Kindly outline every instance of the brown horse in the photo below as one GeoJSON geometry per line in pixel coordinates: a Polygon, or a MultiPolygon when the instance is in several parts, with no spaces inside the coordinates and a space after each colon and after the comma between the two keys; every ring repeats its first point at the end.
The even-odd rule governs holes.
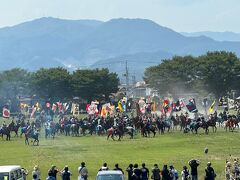
{"type": "Polygon", "coordinates": [[[216,118],[215,117],[211,117],[207,122],[208,126],[211,127],[212,127],[214,133],[215,131],[215,134],[217,130],[216,123],[216,118]]]}
{"type": "Polygon", "coordinates": [[[224,127],[226,130],[226,132],[228,128],[230,132],[231,131],[232,131],[232,133],[235,128],[236,124],[236,120],[234,118],[230,117],[226,120],[228,121],[225,121],[225,127],[224,127]]]}

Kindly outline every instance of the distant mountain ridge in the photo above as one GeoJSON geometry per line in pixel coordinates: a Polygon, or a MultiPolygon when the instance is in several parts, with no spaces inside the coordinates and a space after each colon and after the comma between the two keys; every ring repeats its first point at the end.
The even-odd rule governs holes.
{"type": "Polygon", "coordinates": [[[14,26],[0,29],[0,60],[1,66],[0,70],[9,69],[15,67],[25,68],[32,71],[44,67],[62,66],[72,70],[79,68],[109,67],[110,70],[114,71],[118,70],[120,74],[119,64],[113,62],[122,61],[128,61],[130,67],[129,71],[135,72],[140,79],[145,68],[149,66],[161,63],[162,59],[169,58],[175,55],[200,55],[208,51],[219,50],[233,51],[240,56],[240,42],[219,42],[205,36],[195,37],[187,37],[168,28],[159,25],[152,21],[145,19],[115,19],[105,22],[93,20],[66,20],[48,17],[49,18],[42,18],[27,22],[14,26]]]}
{"type": "Polygon", "coordinates": [[[214,39],[212,40],[221,41],[229,41],[240,42],[240,33],[231,32],[227,31],[223,32],[215,32],[207,31],[204,31],[200,32],[190,32],[192,33],[185,32],[181,32],[181,34],[188,37],[193,37],[204,36],[214,39]]]}

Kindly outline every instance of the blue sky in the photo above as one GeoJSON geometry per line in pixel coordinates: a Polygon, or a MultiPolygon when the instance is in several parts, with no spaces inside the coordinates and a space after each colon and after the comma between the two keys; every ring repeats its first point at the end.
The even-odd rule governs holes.
{"type": "Polygon", "coordinates": [[[177,31],[193,32],[198,31],[227,31],[240,32],[240,25],[239,21],[240,17],[240,0],[0,0],[0,27],[11,26],[26,21],[38,18],[51,16],[66,19],[94,19],[106,21],[110,19],[123,17],[128,18],[141,18],[150,19],[162,25],[173,29],[177,31]]]}

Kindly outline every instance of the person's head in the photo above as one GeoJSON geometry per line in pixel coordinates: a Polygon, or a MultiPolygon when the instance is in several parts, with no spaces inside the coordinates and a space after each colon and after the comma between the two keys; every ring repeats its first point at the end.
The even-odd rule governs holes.
{"type": "Polygon", "coordinates": [[[183,170],[187,170],[187,166],[183,166],[183,170]]]}
{"type": "Polygon", "coordinates": [[[211,166],[211,162],[208,162],[207,165],[209,168],[211,166]]]}
{"type": "Polygon", "coordinates": [[[33,179],[36,179],[37,178],[37,174],[33,174],[33,179]]]}
{"type": "Polygon", "coordinates": [[[166,164],[165,166],[164,164],[163,169],[167,169],[168,168],[166,164]]]}
{"type": "Polygon", "coordinates": [[[226,165],[227,167],[231,167],[231,162],[227,162],[226,165]]]}
{"type": "Polygon", "coordinates": [[[133,168],[133,164],[129,164],[129,167],[132,168],[133,168]]]}
{"type": "Polygon", "coordinates": [[[145,167],[145,163],[142,163],[142,167],[145,167]]]}
{"type": "Polygon", "coordinates": [[[138,164],[134,164],[134,168],[138,168],[138,164]]]}
{"type": "Polygon", "coordinates": [[[158,165],[156,164],[154,164],[154,168],[158,168],[158,165]]]}
{"type": "Polygon", "coordinates": [[[104,162],[103,167],[107,167],[107,163],[105,163],[104,162]]]}
{"type": "Polygon", "coordinates": [[[69,169],[67,165],[64,167],[64,171],[68,171],[68,169],[69,169]]]}
{"type": "Polygon", "coordinates": [[[38,166],[36,164],[33,169],[35,171],[39,170],[38,166]]]}
{"type": "Polygon", "coordinates": [[[57,167],[54,165],[52,165],[51,168],[53,170],[57,167]]]}
{"type": "Polygon", "coordinates": [[[115,163],[115,167],[118,168],[119,166],[118,162],[116,165],[115,163]]]}
{"type": "Polygon", "coordinates": [[[81,166],[84,167],[85,167],[85,162],[81,162],[81,166]]]}
{"type": "Polygon", "coordinates": [[[169,168],[172,169],[174,168],[173,165],[170,165],[169,168]]]}

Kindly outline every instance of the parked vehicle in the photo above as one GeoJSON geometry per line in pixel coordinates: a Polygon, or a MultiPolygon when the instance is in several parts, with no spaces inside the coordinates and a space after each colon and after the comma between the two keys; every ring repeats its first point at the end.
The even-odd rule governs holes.
{"type": "Polygon", "coordinates": [[[0,180],[24,180],[23,177],[22,169],[21,166],[15,165],[10,165],[6,166],[0,166],[0,180]]]}
{"type": "Polygon", "coordinates": [[[107,171],[99,171],[97,175],[96,180],[124,180],[124,176],[121,171],[109,170],[107,171]]]}

